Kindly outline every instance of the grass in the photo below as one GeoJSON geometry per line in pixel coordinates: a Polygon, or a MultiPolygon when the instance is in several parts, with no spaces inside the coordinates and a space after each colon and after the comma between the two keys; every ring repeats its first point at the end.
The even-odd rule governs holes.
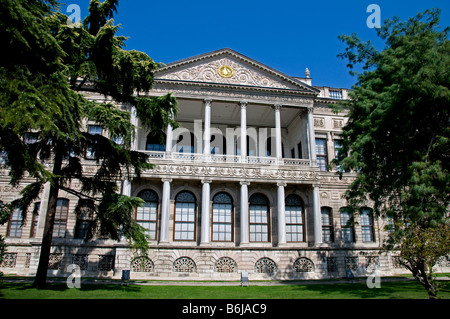
{"type": "MultiPolygon", "coordinates": [[[[158,286],[129,284],[131,285],[111,284],[82,284],[80,289],[70,289],[63,283],[52,283],[45,289],[39,290],[32,287],[31,283],[15,282],[3,282],[0,286],[0,299],[7,299],[428,299],[427,294],[423,287],[415,281],[382,282],[380,289],[369,289],[365,283],[350,283],[322,284],[296,285],[292,284],[273,286],[251,286],[247,287],[233,286],[158,286]]],[[[444,282],[438,296],[443,299],[450,299],[450,282],[444,282]]]]}

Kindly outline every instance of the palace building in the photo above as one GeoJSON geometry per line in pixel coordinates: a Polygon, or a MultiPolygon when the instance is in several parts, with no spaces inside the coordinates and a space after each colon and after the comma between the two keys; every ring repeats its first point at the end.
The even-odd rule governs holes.
{"type": "MultiPolygon", "coordinates": [[[[143,173],[140,181],[122,181],[122,194],[141,197],[146,204],[136,211],[135,218],[146,230],[151,239],[148,256],[135,256],[125,240],[120,242],[99,238],[85,243],[83,239],[90,217],[89,213],[76,215],[73,211],[78,201],[77,197],[61,191],[59,195],[49,267],[49,275],[67,276],[67,267],[73,263],[80,267],[83,276],[120,278],[123,270],[131,270],[131,279],[239,280],[241,272],[248,272],[250,280],[267,279],[309,279],[344,277],[348,268],[357,276],[364,276],[378,269],[385,276],[406,271],[397,265],[395,253],[381,253],[382,244],[387,234],[384,227],[388,221],[372,217],[370,203],[353,217],[347,209],[343,196],[355,173],[344,173],[341,180],[331,163],[341,144],[341,131],[347,120],[345,112],[333,113],[332,105],[348,98],[348,89],[313,86],[308,68],[304,77],[289,76],[230,49],[223,49],[168,64],[154,73],[155,83],[148,95],[161,96],[170,92],[177,98],[179,109],[176,119],[180,124],[180,128],[167,127],[165,143],[154,139],[152,133],[141,128],[133,106],[117,105],[131,112],[131,119],[137,128],[132,148],[149,155],[154,168],[143,173]],[[347,223],[352,217],[355,223],[347,223]]],[[[0,269],[5,273],[34,276],[37,269],[49,187],[44,187],[40,202],[35,202],[35,213],[22,225],[20,211],[15,211],[8,223],[0,227],[0,233],[6,237],[7,249],[0,269]]],[[[0,200],[6,203],[18,198],[20,189],[11,189],[7,174],[4,170],[0,177],[0,200]]],[[[85,130],[95,134],[107,134],[101,126],[87,121],[85,130]]],[[[96,163],[87,156],[83,163],[86,171],[96,163]]],[[[91,99],[102,100],[106,97],[91,95],[91,99]]]]}

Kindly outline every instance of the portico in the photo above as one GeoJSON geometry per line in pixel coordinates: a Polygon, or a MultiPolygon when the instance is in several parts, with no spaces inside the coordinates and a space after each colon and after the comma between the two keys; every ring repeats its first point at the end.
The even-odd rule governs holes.
{"type": "MultiPolygon", "coordinates": [[[[241,79],[267,79],[258,85],[244,85],[232,82],[226,77],[216,77],[214,83],[208,76],[201,81],[188,82],[191,89],[181,86],[193,73],[187,63],[177,66],[168,66],[155,74],[156,83],[154,91],[163,93],[170,90],[177,98],[179,111],[175,118],[180,124],[180,128],[167,127],[165,145],[156,146],[154,141],[149,141],[149,132],[139,131],[137,135],[137,150],[148,153],[157,167],[144,175],[154,181],[156,177],[162,182],[163,194],[161,205],[160,243],[169,241],[170,198],[172,181],[181,180],[191,185],[196,183],[201,191],[199,195],[199,245],[211,245],[212,221],[212,205],[211,186],[219,182],[233,182],[239,190],[238,200],[234,205],[236,220],[239,220],[239,235],[236,244],[241,246],[251,244],[251,228],[269,227],[273,224],[277,226],[271,230],[277,239],[274,244],[270,235],[267,241],[272,245],[286,245],[285,189],[288,184],[297,185],[308,200],[303,204],[302,219],[305,219],[305,205],[312,213],[314,207],[319,207],[315,215],[311,213],[315,226],[310,229],[319,232],[314,238],[314,242],[321,243],[320,208],[319,197],[312,195],[312,184],[317,182],[317,169],[315,165],[314,128],[311,111],[316,90],[308,85],[299,81],[293,81],[262,66],[249,65],[244,70],[242,57],[224,54],[221,64],[225,63],[241,70],[241,79]],[[249,194],[252,190],[254,183],[267,185],[274,190],[276,197],[268,202],[276,208],[267,219],[267,223],[251,225],[250,199],[249,194]]],[[[200,74],[212,64],[217,63],[217,58],[212,58],[205,64],[195,62],[193,68],[200,74]]]]}

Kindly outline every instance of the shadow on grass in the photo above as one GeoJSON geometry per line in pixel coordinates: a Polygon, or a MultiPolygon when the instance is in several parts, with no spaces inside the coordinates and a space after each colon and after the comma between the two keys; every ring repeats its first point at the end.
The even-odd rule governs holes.
{"type": "Polygon", "coordinates": [[[141,291],[141,287],[132,285],[108,284],[85,284],[81,283],[81,288],[70,288],[64,283],[48,283],[44,289],[38,289],[33,287],[32,283],[4,282],[0,285],[0,298],[21,298],[21,296],[40,299],[41,298],[79,298],[84,295],[89,296],[100,294],[104,296],[119,295],[125,293],[138,293],[141,291]]]}
{"type": "MultiPolygon", "coordinates": [[[[370,288],[364,283],[343,284],[313,285],[307,285],[300,287],[303,291],[319,298],[336,298],[377,299],[428,299],[427,291],[418,283],[414,281],[406,282],[385,282],[381,281],[381,288],[370,288]]],[[[450,284],[444,284],[439,294],[441,298],[448,299],[450,284]]]]}

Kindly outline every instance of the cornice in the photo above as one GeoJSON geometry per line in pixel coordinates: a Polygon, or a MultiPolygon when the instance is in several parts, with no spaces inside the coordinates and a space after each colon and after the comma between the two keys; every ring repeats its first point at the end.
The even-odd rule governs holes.
{"type": "Polygon", "coordinates": [[[199,55],[189,58],[177,61],[170,63],[154,72],[155,76],[155,80],[157,80],[157,74],[182,66],[217,57],[224,55],[228,55],[234,58],[250,65],[264,72],[268,73],[273,76],[278,77],[286,81],[291,84],[296,86],[301,87],[311,95],[315,95],[319,94],[320,90],[309,85],[299,80],[293,78],[281,72],[259,62],[228,48],[227,48],[199,55]]]}
{"type": "Polygon", "coordinates": [[[160,79],[155,79],[155,84],[179,85],[188,86],[206,87],[211,88],[216,88],[233,90],[240,89],[238,90],[252,91],[274,93],[279,93],[286,94],[286,93],[311,97],[316,97],[316,93],[301,90],[297,90],[280,88],[272,88],[268,87],[254,86],[234,84],[229,84],[209,82],[204,82],[184,81],[180,80],[160,79]]]}

